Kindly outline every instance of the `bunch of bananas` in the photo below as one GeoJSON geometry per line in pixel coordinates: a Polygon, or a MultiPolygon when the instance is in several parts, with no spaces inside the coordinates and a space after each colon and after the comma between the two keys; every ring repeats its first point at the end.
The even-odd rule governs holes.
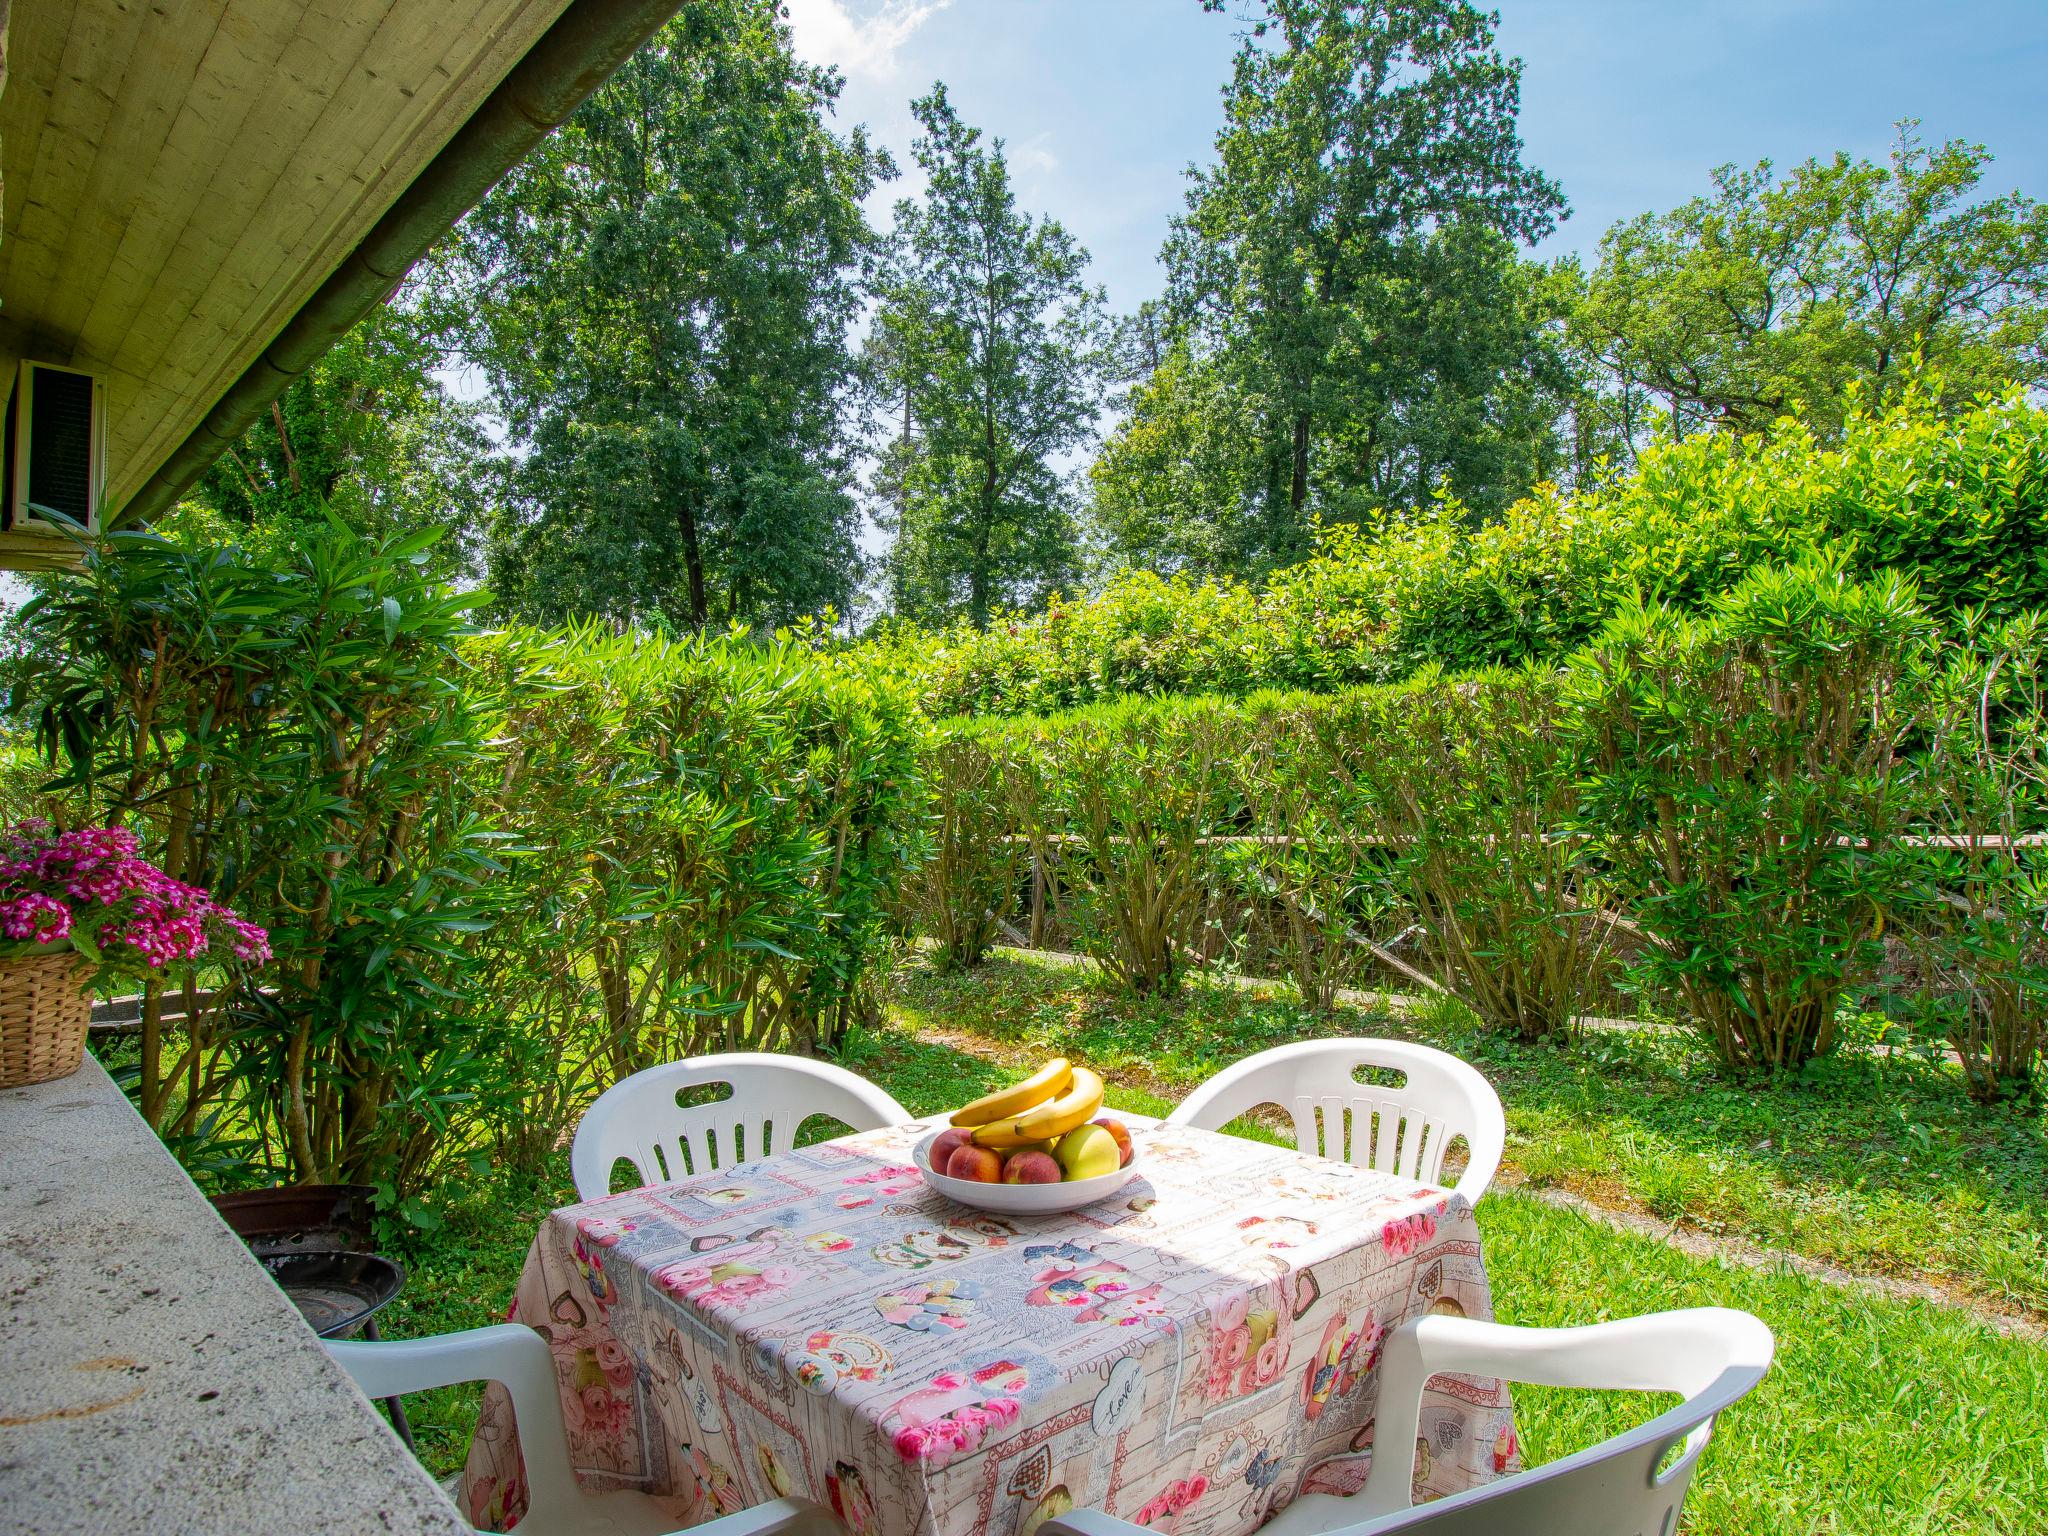
{"type": "Polygon", "coordinates": [[[1065,1058],[1054,1058],[1020,1084],[991,1093],[959,1109],[950,1117],[951,1126],[969,1129],[969,1139],[978,1146],[999,1150],[1049,1143],[1094,1119],[1101,1106],[1105,1087],[1099,1075],[1086,1067],[1073,1067],[1065,1058]]]}

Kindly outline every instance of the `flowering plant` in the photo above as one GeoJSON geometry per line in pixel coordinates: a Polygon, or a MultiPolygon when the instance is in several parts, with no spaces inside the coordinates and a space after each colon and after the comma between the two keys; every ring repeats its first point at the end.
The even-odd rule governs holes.
{"type": "Polygon", "coordinates": [[[243,920],[199,889],[173,879],[138,855],[135,834],[121,828],[92,828],[58,833],[45,821],[31,820],[0,833],[0,958],[67,939],[87,959],[120,961],[137,955],[152,971],[173,963],[225,958],[226,951],[244,962],[261,963],[271,958],[266,930],[243,920]]]}

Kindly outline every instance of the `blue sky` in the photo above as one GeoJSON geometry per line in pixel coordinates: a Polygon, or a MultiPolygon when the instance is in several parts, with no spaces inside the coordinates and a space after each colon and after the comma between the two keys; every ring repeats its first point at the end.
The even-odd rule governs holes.
{"type": "MultiPolygon", "coordinates": [[[[1561,181],[1574,212],[1541,253],[1591,252],[1610,223],[1640,211],[1669,208],[1704,190],[1713,165],[1770,158],[1783,167],[1840,149],[1881,160],[1898,117],[1917,116],[1930,143],[1956,136],[1987,144],[1997,157],[1986,185],[2048,198],[2047,0],[1500,0],[1502,47],[1525,60],[1522,126],[1528,161],[1561,181]]],[[[847,77],[839,122],[864,122],[907,165],[911,98],[942,78],[964,120],[1006,140],[1024,206],[1060,218],[1089,247],[1113,305],[1125,310],[1160,290],[1157,250],[1181,198],[1185,165],[1209,159],[1237,25],[1227,16],[1203,14],[1197,0],[787,0],[800,54],[836,64],[847,77]]],[[[915,183],[904,181],[882,194],[877,212],[915,183]]]]}

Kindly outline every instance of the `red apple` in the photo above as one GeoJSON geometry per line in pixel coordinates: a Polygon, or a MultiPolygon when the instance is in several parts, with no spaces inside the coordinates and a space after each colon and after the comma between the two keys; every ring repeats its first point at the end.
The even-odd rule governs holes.
{"type": "Polygon", "coordinates": [[[1003,1161],[1002,1182],[1014,1184],[1030,1184],[1060,1182],[1062,1175],[1061,1168],[1053,1156],[1043,1150],[1024,1148],[1013,1152],[1003,1161]]]}
{"type": "Polygon", "coordinates": [[[1127,1127],[1121,1122],[1113,1118],[1104,1117],[1095,1119],[1091,1123],[1108,1131],[1118,1145],[1120,1157],[1119,1167],[1128,1166],[1134,1154],[1133,1142],[1127,1127]]]}
{"type": "Polygon", "coordinates": [[[977,1182],[998,1182],[1002,1172],[1002,1159],[994,1150],[970,1144],[955,1148],[949,1157],[945,1171],[948,1177],[977,1182]]]}
{"type": "Polygon", "coordinates": [[[952,1153],[958,1148],[970,1144],[971,1134],[967,1129],[953,1128],[941,1132],[932,1143],[928,1153],[929,1165],[932,1170],[942,1173],[946,1173],[952,1153]]]}

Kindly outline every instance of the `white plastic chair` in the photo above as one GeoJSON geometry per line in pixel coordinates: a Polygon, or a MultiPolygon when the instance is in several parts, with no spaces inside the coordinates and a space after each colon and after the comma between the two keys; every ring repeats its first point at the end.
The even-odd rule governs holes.
{"type": "Polygon", "coordinates": [[[1199,1085],[1167,1118],[1167,1123],[1216,1130],[1261,1105],[1272,1104],[1291,1113],[1299,1150],[1431,1184],[1440,1182],[1445,1153],[1454,1139],[1464,1137],[1468,1162],[1454,1190],[1476,1206],[1497,1170],[1505,1144],[1505,1119],[1497,1093],[1479,1072],[1453,1055],[1422,1045],[1383,1039],[1339,1039],[1281,1046],[1244,1059],[1199,1085]],[[1407,1079],[1398,1089],[1358,1082],[1355,1074],[1360,1067],[1397,1070],[1407,1079]]]}
{"type": "MultiPolygon", "coordinates": [[[[631,1491],[589,1495],[579,1488],[572,1469],[551,1353],[545,1341],[528,1326],[503,1324],[420,1339],[375,1342],[331,1341],[325,1346],[369,1397],[391,1397],[468,1381],[491,1380],[505,1385],[512,1402],[529,1497],[528,1511],[516,1527],[520,1536],[660,1536],[675,1529],[675,1518],[661,1512],[649,1497],[631,1491]]],[[[846,1536],[836,1519],[820,1506],[796,1499],[780,1499],[690,1528],[701,1536],[846,1536]]]]}
{"type": "MultiPolygon", "coordinates": [[[[1381,1360],[1374,1457],[1363,1489],[1352,1497],[1310,1495],[1298,1498],[1263,1528],[1259,1536],[1390,1536],[1394,1532],[1455,1536],[1674,1536],[1680,1508],[1717,1414],[1744,1396],[1763,1377],[1774,1352],[1773,1336],[1758,1319],[1739,1311],[1703,1307],[1578,1328],[1528,1329],[1434,1315],[1411,1321],[1387,1336],[1381,1360]],[[1542,1467],[1415,1507],[1410,1502],[1422,1394],[1429,1377],[1446,1371],[1549,1386],[1680,1392],[1686,1401],[1618,1436],[1542,1467]],[[1679,1455],[1661,1474],[1658,1468],[1676,1447],[1679,1455]]],[[[1045,1523],[1044,1536],[1145,1536],[1141,1528],[1090,1510],[1045,1523]]]]}
{"type": "Polygon", "coordinates": [[[836,1118],[858,1132],[906,1123],[915,1118],[885,1091],[843,1068],[806,1058],[769,1053],[737,1053],[692,1058],[647,1069],[617,1083],[595,1101],[580,1121],[572,1147],[572,1173],[580,1201],[591,1201],[609,1195],[612,1168],[620,1157],[632,1162],[643,1185],[671,1182],[790,1149],[805,1121],[818,1116],[836,1118]],[[730,1087],[730,1096],[712,1103],[683,1108],[677,1100],[684,1091],[723,1084],[730,1087]]]}

